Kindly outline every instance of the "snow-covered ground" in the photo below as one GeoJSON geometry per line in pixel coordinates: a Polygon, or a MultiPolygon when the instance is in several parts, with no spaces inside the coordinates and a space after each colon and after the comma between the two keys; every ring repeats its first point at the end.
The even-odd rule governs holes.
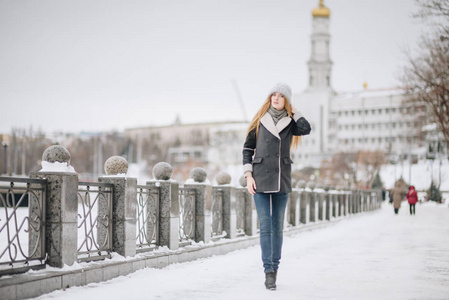
{"type": "Polygon", "coordinates": [[[258,246],[233,252],[226,255],[213,257],[180,264],[171,265],[163,269],[146,269],[105,282],[81,287],[75,287],[41,296],[36,299],[62,299],[66,300],[93,299],[177,299],[251,300],[296,299],[449,299],[449,210],[447,205],[437,205],[433,203],[417,204],[416,215],[409,215],[407,203],[403,203],[398,215],[394,215],[392,206],[386,202],[379,211],[348,217],[329,227],[301,233],[284,239],[284,250],[278,277],[278,288],[275,292],[266,290],[263,285],[264,277],[258,246]]]}

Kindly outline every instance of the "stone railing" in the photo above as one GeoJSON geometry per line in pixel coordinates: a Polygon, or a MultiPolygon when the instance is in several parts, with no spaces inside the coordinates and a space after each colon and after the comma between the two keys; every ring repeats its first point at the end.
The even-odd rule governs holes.
{"type": "MultiPolygon", "coordinates": [[[[172,179],[172,167],[167,163],[157,163],[153,169],[154,179],[138,186],[136,178],[126,176],[128,165],[124,158],[115,156],[105,161],[106,176],[99,177],[98,182],[79,182],[78,174],[70,169],[70,154],[63,146],[52,146],[44,152],[43,161],[52,165],[30,175],[28,180],[9,177],[0,178],[0,270],[0,276],[47,265],[59,268],[79,262],[107,260],[114,252],[124,257],[134,257],[138,253],[149,252],[164,246],[173,251],[191,245],[206,245],[212,241],[232,241],[246,236],[251,237],[258,234],[258,222],[253,200],[245,187],[246,181],[240,178],[241,187],[230,186],[231,176],[226,173],[219,174],[216,179],[218,186],[207,184],[207,172],[201,168],[195,168],[191,171],[189,180],[181,186],[172,179]],[[18,209],[19,200],[26,196],[30,200],[27,207],[18,209]],[[19,183],[27,185],[19,190],[12,189],[19,183]],[[33,260],[39,260],[38,264],[29,264],[33,260]]],[[[300,182],[290,195],[285,220],[285,227],[300,227],[312,223],[323,222],[352,214],[380,208],[381,198],[377,191],[362,191],[336,190],[311,183],[300,182]]]]}

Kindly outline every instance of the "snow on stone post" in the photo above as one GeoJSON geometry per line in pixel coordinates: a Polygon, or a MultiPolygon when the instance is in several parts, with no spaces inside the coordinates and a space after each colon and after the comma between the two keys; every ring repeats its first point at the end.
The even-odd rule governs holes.
{"type": "MultiPolygon", "coordinates": [[[[128,162],[122,156],[113,156],[106,160],[104,167],[106,175],[99,177],[99,182],[110,183],[114,185],[112,203],[112,250],[123,256],[135,256],[136,252],[136,227],[137,205],[137,179],[125,176],[128,170],[128,162]]],[[[104,201],[100,201],[98,209],[99,214],[108,210],[108,204],[104,201]]],[[[108,233],[102,232],[99,227],[98,235],[99,237],[108,233]]]]}
{"type": "Polygon", "coordinates": [[[180,209],[179,202],[179,185],[176,181],[171,179],[173,173],[173,169],[171,165],[165,162],[158,162],[153,168],[153,180],[147,182],[147,185],[159,187],[159,246],[167,246],[170,250],[175,250],[179,249],[179,225],[180,227],[179,214],[180,209]]]}
{"type": "Polygon", "coordinates": [[[222,172],[217,175],[216,180],[222,191],[222,227],[226,234],[225,238],[229,238],[232,239],[236,238],[236,231],[237,221],[236,206],[237,202],[236,197],[236,189],[230,186],[232,177],[226,172],[222,172]]]}
{"type": "Polygon", "coordinates": [[[240,185],[242,186],[244,190],[241,194],[245,199],[245,225],[244,230],[246,235],[251,236],[253,236],[257,234],[257,213],[253,199],[253,197],[249,192],[246,187],[247,183],[245,176],[241,176],[239,180],[240,185]]]}
{"type": "Polygon", "coordinates": [[[197,167],[191,170],[190,175],[190,179],[184,184],[185,188],[195,190],[196,194],[195,205],[195,242],[201,242],[208,243],[211,239],[211,235],[212,227],[211,229],[212,203],[212,187],[207,181],[207,172],[202,168],[197,167]]]}
{"type": "Polygon", "coordinates": [[[299,214],[300,212],[299,219],[300,223],[305,224],[307,223],[307,210],[308,196],[308,192],[305,191],[306,183],[304,180],[300,180],[299,182],[298,180],[297,187],[300,189],[299,194],[299,214]]]}
{"type": "MultiPolygon", "coordinates": [[[[78,228],[77,224],[78,206],[77,196],[78,190],[78,175],[70,164],[71,157],[69,151],[61,145],[54,145],[47,148],[44,152],[42,158],[42,168],[40,171],[30,174],[31,178],[47,179],[47,192],[45,202],[46,209],[45,230],[45,247],[48,257],[47,262],[49,266],[62,268],[65,265],[73,265],[77,258],[77,242],[78,228]]],[[[30,202],[30,211],[36,210],[34,202],[30,202]]],[[[36,237],[29,237],[32,240],[36,237]]]]}

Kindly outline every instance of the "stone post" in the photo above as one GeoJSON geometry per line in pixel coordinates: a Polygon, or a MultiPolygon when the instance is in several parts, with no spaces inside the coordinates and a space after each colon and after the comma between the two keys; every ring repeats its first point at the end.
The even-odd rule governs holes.
{"type": "Polygon", "coordinates": [[[245,205],[245,217],[244,224],[245,224],[244,228],[245,234],[249,236],[253,236],[257,234],[257,219],[258,221],[257,212],[255,206],[255,202],[253,201],[253,197],[248,191],[246,187],[247,183],[247,182],[244,176],[241,176],[239,180],[240,185],[244,188],[241,192],[241,196],[244,197],[245,205]]]}
{"type": "Polygon", "coordinates": [[[342,212],[343,216],[347,216],[348,212],[348,196],[347,192],[345,192],[341,194],[340,205],[341,205],[343,209],[342,212]]]}
{"type": "Polygon", "coordinates": [[[298,226],[299,224],[299,192],[298,190],[294,190],[289,194],[288,211],[290,223],[293,226],[298,226]]]}
{"type": "MultiPolygon", "coordinates": [[[[136,237],[137,199],[137,179],[125,176],[128,169],[128,162],[123,157],[117,156],[111,156],[105,163],[104,167],[107,175],[99,177],[99,182],[109,183],[114,185],[113,191],[112,204],[112,250],[125,257],[133,257],[136,253],[136,237]]],[[[102,201],[99,204],[98,211],[106,211],[108,204],[102,201]]],[[[99,236],[106,233],[99,231],[98,232],[99,236]]]]}
{"type": "MultiPolygon", "coordinates": [[[[77,222],[78,206],[77,196],[78,192],[78,175],[70,165],[71,156],[67,149],[59,145],[54,145],[46,149],[43,154],[42,161],[42,169],[38,172],[30,174],[31,178],[47,179],[47,190],[45,202],[46,208],[45,233],[45,250],[48,256],[47,261],[48,265],[61,268],[65,265],[73,265],[77,258],[77,246],[78,226],[77,222]]],[[[30,211],[34,209],[31,204],[30,211]]]]}
{"type": "Polygon", "coordinates": [[[307,188],[311,189],[310,190],[310,192],[308,192],[309,207],[309,221],[311,222],[315,222],[316,220],[316,201],[317,193],[313,191],[314,186],[315,188],[315,183],[312,181],[311,181],[307,184],[307,188]]]}
{"type": "Polygon", "coordinates": [[[318,220],[323,221],[324,219],[324,193],[318,192],[320,193],[315,193],[315,198],[318,203],[318,220]]]}
{"type": "Polygon", "coordinates": [[[236,206],[236,189],[230,186],[231,181],[231,177],[227,172],[223,172],[218,175],[216,179],[218,184],[223,191],[222,204],[222,225],[223,231],[226,231],[226,238],[232,239],[236,238],[236,227],[237,223],[236,206]]]}
{"type": "Polygon", "coordinates": [[[324,196],[325,198],[325,202],[326,212],[325,216],[326,220],[330,220],[331,218],[331,200],[332,196],[329,192],[329,187],[326,187],[326,192],[324,196]]]}
{"type": "Polygon", "coordinates": [[[299,191],[299,222],[303,224],[307,224],[307,206],[308,196],[308,192],[304,191],[304,190],[306,186],[306,182],[302,180],[297,182],[297,186],[300,190],[299,191]]]}
{"type": "Polygon", "coordinates": [[[208,243],[211,239],[211,227],[212,193],[212,188],[210,184],[206,183],[207,174],[205,170],[201,168],[193,168],[190,173],[190,178],[193,182],[186,182],[184,186],[187,188],[195,190],[196,194],[195,205],[195,242],[201,242],[208,243]]]}
{"type": "Polygon", "coordinates": [[[180,227],[179,214],[180,209],[179,202],[179,184],[175,181],[170,179],[173,173],[171,165],[165,162],[159,162],[153,168],[153,174],[154,180],[147,182],[147,185],[159,187],[159,244],[162,246],[166,246],[170,249],[175,250],[179,249],[179,225],[180,227]]]}
{"type": "Polygon", "coordinates": [[[338,215],[337,206],[337,199],[338,195],[336,194],[331,194],[332,211],[332,215],[335,219],[338,215]]]}

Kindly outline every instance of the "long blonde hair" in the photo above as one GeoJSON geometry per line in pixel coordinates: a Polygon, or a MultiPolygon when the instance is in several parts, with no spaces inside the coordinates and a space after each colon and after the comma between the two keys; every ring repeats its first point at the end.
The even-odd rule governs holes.
{"type": "MultiPolygon", "coordinates": [[[[271,105],[271,96],[273,95],[269,95],[262,106],[256,114],[251,122],[247,131],[247,134],[253,130],[255,129],[256,131],[256,138],[257,140],[260,123],[261,118],[267,113],[271,105]]],[[[292,135],[290,149],[296,149],[298,145],[300,142],[300,136],[296,136],[292,135]]],[[[293,117],[292,108],[287,98],[284,96],[285,99],[284,106],[287,112],[290,117],[293,117]]]]}

